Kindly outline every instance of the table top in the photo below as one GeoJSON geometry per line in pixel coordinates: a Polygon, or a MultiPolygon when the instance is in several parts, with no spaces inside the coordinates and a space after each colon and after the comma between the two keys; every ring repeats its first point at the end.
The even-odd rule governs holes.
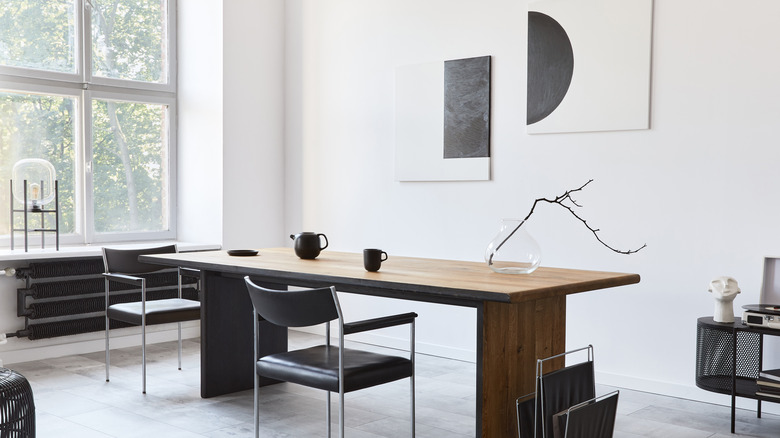
{"type": "MultiPolygon", "coordinates": [[[[315,260],[304,260],[297,257],[291,248],[260,248],[257,256],[229,256],[226,251],[213,251],[141,256],[140,261],[171,266],[180,266],[232,274],[287,281],[289,285],[309,286],[336,285],[339,290],[350,292],[395,291],[404,298],[428,301],[438,296],[445,300],[450,299],[475,302],[488,301],[514,303],[639,283],[641,277],[636,274],[540,267],[531,274],[498,274],[489,269],[485,263],[397,256],[391,255],[378,272],[368,272],[363,267],[362,254],[325,250],[315,260]]],[[[375,293],[379,295],[394,296],[388,293],[375,293]]]]}

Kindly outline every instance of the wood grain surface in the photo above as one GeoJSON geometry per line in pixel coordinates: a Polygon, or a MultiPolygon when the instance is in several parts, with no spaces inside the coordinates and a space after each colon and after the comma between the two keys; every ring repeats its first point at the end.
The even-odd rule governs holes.
{"type": "Polygon", "coordinates": [[[638,283],[641,276],[634,274],[541,267],[531,274],[501,274],[493,272],[484,263],[398,256],[391,254],[378,272],[367,272],[363,267],[362,254],[324,250],[315,260],[305,260],[298,258],[290,248],[259,249],[258,256],[246,257],[229,256],[225,251],[192,252],[167,255],[142,256],[141,259],[151,263],[186,266],[223,272],[256,275],[270,274],[275,278],[314,280],[336,280],[340,283],[345,283],[382,288],[397,288],[401,285],[408,292],[447,294],[466,300],[505,302],[520,302],[638,283]]]}

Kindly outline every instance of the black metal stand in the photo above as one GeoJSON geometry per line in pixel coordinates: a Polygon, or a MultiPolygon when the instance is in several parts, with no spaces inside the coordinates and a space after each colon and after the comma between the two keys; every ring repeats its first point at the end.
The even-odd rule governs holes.
{"type": "Polygon", "coordinates": [[[58,181],[54,180],[54,190],[55,196],[53,209],[45,209],[40,206],[33,205],[33,207],[28,208],[27,203],[27,180],[24,180],[24,191],[23,208],[19,209],[14,208],[13,182],[11,179],[10,184],[11,241],[11,250],[14,250],[15,232],[24,232],[24,248],[26,253],[28,250],[29,231],[41,233],[41,248],[45,249],[45,233],[50,232],[55,233],[55,242],[56,250],[59,251],[59,219],[58,208],[59,204],[58,193],[58,181]],[[40,214],[40,228],[29,229],[29,214],[40,214]],[[23,213],[23,228],[14,228],[16,213],[23,213]],[[53,213],[55,223],[54,228],[46,228],[46,215],[53,213]]]}
{"type": "Polygon", "coordinates": [[[696,385],[703,390],[731,395],[731,433],[735,433],[735,409],[736,397],[748,398],[757,400],[757,418],[761,417],[761,401],[780,402],[780,400],[757,395],[758,387],[756,382],[763,367],[763,335],[780,336],[780,330],[754,327],[742,324],[741,318],[735,318],[735,323],[717,323],[711,317],[698,318],[697,327],[696,375],[696,385]]]}

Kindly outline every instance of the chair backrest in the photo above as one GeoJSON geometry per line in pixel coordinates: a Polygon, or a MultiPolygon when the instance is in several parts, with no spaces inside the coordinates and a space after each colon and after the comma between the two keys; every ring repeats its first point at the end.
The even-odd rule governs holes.
{"type": "Polygon", "coordinates": [[[592,357],[592,345],[583,349],[573,350],[554,357],[561,356],[588,349],[588,360],[559,369],[555,371],[537,376],[537,396],[540,400],[538,406],[541,410],[542,425],[540,437],[549,438],[553,436],[553,416],[559,412],[595,397],[595,372],[592,357]]]}
{"type": "Polygon", "coordinates": [[[138,262],[138,256],[143,255],[177,253],[177,248],[175,244],[158,247],[133,249],[121,249],[103,248],[103,257],[105,272],[109,273],[134,274],[143,274],[158,271],[166,268],[165,266],[138,262]]]}
{"type": "Polygon", "coordinates": [[[245,277],[248,291],[255,311],[264,319],[276,325],[287,327],[302,327],[314,325],[338,319],[338,313],[334,287],[298,290],[280,290],[268,289],[257,285],[251,281],[249,277],[245,277]]]}
{"type": "Polygon", "coordinates": [[[613,438],[619,392],[615,391],[606,395],[583,402],[555,415],[553,419],[555,438],[613,438]]]}

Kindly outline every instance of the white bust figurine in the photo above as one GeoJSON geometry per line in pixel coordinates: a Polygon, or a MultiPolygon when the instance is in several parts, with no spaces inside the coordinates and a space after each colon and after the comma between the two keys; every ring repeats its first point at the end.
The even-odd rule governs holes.
{"type": "Polygon", "coordinates": [[[724,323],[730,323],[734,322],[734,314],[732,302],[741,291],[736,280],[734,278],[726,276],[721,276],[714,279],[710,282],[709,292],[711,292],[715,298],[714,321],[724,323]]]}

